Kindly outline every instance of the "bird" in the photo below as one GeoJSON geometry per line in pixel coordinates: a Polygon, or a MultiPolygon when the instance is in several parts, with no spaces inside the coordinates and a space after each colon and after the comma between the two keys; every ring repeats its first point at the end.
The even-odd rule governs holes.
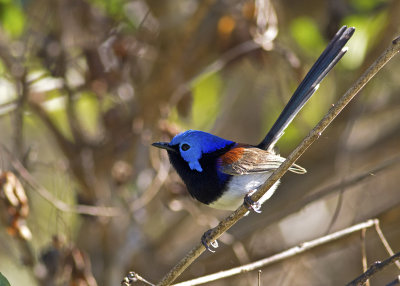
{"type": "MultiPolygon", "coordinates": [[[[318,88],[320,83],[347,51],[346,44],[355,31],[354,27],[343,26],[338,31],[306,75],[264,138],[258,145],[239,143],[219,137],[204,131],[194,130],[188,130],[178,134],[169,142],[153,142],[152,146],[163,149],[167,151],[170,162],[185,184],[191,196],[202,203],[214,208],[226,210],[236,210],[242,203],[250,210],[260,212],[261,205],[272,196],[279,185],[279,180],[256,202],[252,201],[250,197],[268,178],[281,164],[286,159],[275,152],[275,145],[282,136],[287,127],[318,88]]],[[[289,167],[289,171],[299,174],[303,174],[307,171],[296,163],[289,167]]],[[[207,231],[202,238],[203,245],[210,250],[207,241],[207,231]]]]}

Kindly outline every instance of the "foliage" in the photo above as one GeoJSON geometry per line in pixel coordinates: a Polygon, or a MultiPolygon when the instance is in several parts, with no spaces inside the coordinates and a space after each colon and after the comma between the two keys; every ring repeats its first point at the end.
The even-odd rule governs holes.
{"type": "Polygon", "coordinates": [[[1,272],[0,275],[0,286],[10,286],[10,285],[7,279],[5,279],[7,278],[3,276],[1,272]]]}

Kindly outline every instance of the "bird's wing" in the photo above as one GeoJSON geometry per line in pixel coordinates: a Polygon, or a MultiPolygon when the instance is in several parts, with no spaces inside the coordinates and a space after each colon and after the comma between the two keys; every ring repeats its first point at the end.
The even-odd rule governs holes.
{"type": "MultiPolygon", "coordinates": [[[[275,154],[272,152],[260,149],[255,147],[250,146],[248,147],[237,147],[233,148],[219,157],[218,162],[219,171],[231,175],[241,175],[259,173],[272,172],[280,166],[284,162],[285,158],[275,154]]],[[[307,173],[305,169],[298,165],[294,164],[288,169],[295,173],[302,174],[307,173]]]]}

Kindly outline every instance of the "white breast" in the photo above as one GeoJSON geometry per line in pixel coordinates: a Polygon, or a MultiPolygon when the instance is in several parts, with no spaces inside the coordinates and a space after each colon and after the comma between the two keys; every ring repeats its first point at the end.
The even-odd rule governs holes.
{"type": "MultiPolygon", "coordinates": [[[[235,210],[241,205],[246,194],[252,194],[259,187],[265,182],[272,173],[268,172],[269,173],[246,174],[248,175],[233,176],[233,177],[228,184],[227,189],[219,199],[214,202],[210,204],[211,207],[219,209],[231,210],[235,210]]],[[[278,180],[267,192],[259,201],[260,204],[264,203],[267,200],[272,196],[276,189],[279,184],[278,180]]]]}

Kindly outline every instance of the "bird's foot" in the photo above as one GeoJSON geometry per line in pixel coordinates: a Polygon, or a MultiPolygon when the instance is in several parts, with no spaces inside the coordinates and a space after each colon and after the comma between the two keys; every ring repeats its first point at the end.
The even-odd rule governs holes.
{"type": "Polygon", "coordinates": [[[133,283],[137,281],[136,273],[132,271],[130,271],[127,276],[125,276],[121,282],[121,286],[129,286],[133,285],[133,283]]]}
{"type": "Polygon", "coordinates": [[[250,196],[251,195],[246,195],[244,198],[244,205],[247,209],[251,211],[251,210],[257,213],[261,213],[261,204],[258,202],[253,201],[250,196]]]}
{"type": "Polygon", "coordinates": [[[204,233],[201,238],[201,243],[204,245],[207,250],[213,253],[216,251],[211,248],[211,247],[216,248],[218,248],[218,244],[217,240],[212,241],[210,236],[212,232],[213,229],[210,229],[204,233]]]}

